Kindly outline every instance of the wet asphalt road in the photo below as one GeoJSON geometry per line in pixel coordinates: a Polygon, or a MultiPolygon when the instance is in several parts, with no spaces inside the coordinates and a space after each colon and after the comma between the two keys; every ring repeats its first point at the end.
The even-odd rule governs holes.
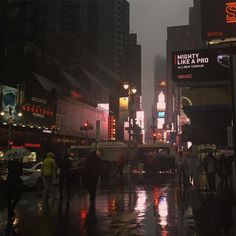
{"type": "Polygon", "coordinates": [[[7,214],[4,204],[4,197],[1,191],[0,222],[0,235],[43,236],[76,236],[80,235],[107,236],[171,236],[183,236],[236,235],[233,229],[234,225],[232,219],[232,206],[230,196],[221,197],[218,193],[213,194],[197,192],[190,188],[184,190],[179,188],[177,183],[175,174],[159,174],[147,177],[141,174],[137,174],[132,176],[127,176],[121,181],[115,179],[99,184],[96,204],[96,208],[90,208],[88,195],[82,185],[73,185],[70,198],[64,198],[59,201],[57,187],[52,187],[51,196],[48,202],[44,202],[36,191],[25,191],[22,198],[17,207],[16,212],[16,217],[12,225],[7,223],[7,214]]]}

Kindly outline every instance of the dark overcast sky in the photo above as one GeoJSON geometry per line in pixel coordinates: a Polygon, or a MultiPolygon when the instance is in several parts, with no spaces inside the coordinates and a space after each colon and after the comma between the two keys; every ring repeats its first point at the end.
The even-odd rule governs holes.
{"type": "Polygon", "coordinates": [[[185,25],[189,23],[189,9],[193,4],[193,0],[128,0],[130,3],[130,24],[131,32],[138,34],[138,43],[141,44],[142,50],[142,84],[143,106],[147,117],[151,116],[151,106],[153,102],[153,98],[154,66],[154,59],[157,54],[161,56],[165,57],[167,32],[167,27],[172,26],[185,25]]]}

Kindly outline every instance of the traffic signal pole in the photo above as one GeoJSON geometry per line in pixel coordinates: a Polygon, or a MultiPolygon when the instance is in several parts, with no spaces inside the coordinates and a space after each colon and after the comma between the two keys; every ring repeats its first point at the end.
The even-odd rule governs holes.
{"type": "Polygon", "coordinates": [[[81,125],[80,129],[85,131],[85,141],[87,145],[88,143],[88,132],[89,130],[93,130],[93,125],[89,123],[88,119],[83,125],[81,125]]]}

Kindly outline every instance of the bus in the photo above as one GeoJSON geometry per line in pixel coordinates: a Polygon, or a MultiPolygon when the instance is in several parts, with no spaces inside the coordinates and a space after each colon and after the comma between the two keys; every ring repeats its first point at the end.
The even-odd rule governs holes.
{"type": "Polygon", "coordinates": [[[153,154],[153,163],[156,163],[151,167],[157,170],[174,170],[174,157],[175,155],[173,146],[171,144],[160,142],[153,144],[141,144],[130,146],[126,143],[115,141],[113,142],[100,142],[96,144],[86,145],[70,146],[69,151],[73,157],[73,168],[82,173],[85,162],[89,155],[92,150],[97,150],[103,162],[103,167],[105,172],[112,172],[115,170],[117,162],[121,155],[123,154],[126,156],[124,172],[126,172],[130,169],[135,172],[143,172],[143,165],[150,161],[149,154],[153,154]]]}
{"type": "Polygon", "coordinates": [[[103,168],[104,172],[110,172],[114,171],[116,167],[116,163],[119,157],[123,154],[127,156],[128,154],[128,145],[122,142],[104,142],[94,143],[91,145],[81,145],[71,146],[68,151],[71,155],[73,158],[73,169],[77,171],[78,173],[82,174],[85,162],[89,155],[93,150],[97,150],[103,162],[103,168]]]}

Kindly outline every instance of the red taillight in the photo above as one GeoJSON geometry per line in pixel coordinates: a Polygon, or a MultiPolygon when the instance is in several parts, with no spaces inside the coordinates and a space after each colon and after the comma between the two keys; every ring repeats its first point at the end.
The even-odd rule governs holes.
{"type": "Polygon", "coordinates": [[[34,173],[32,171],[24,170],[23,171],[23,175],[28,176],[32,174],[34,173]]]}

